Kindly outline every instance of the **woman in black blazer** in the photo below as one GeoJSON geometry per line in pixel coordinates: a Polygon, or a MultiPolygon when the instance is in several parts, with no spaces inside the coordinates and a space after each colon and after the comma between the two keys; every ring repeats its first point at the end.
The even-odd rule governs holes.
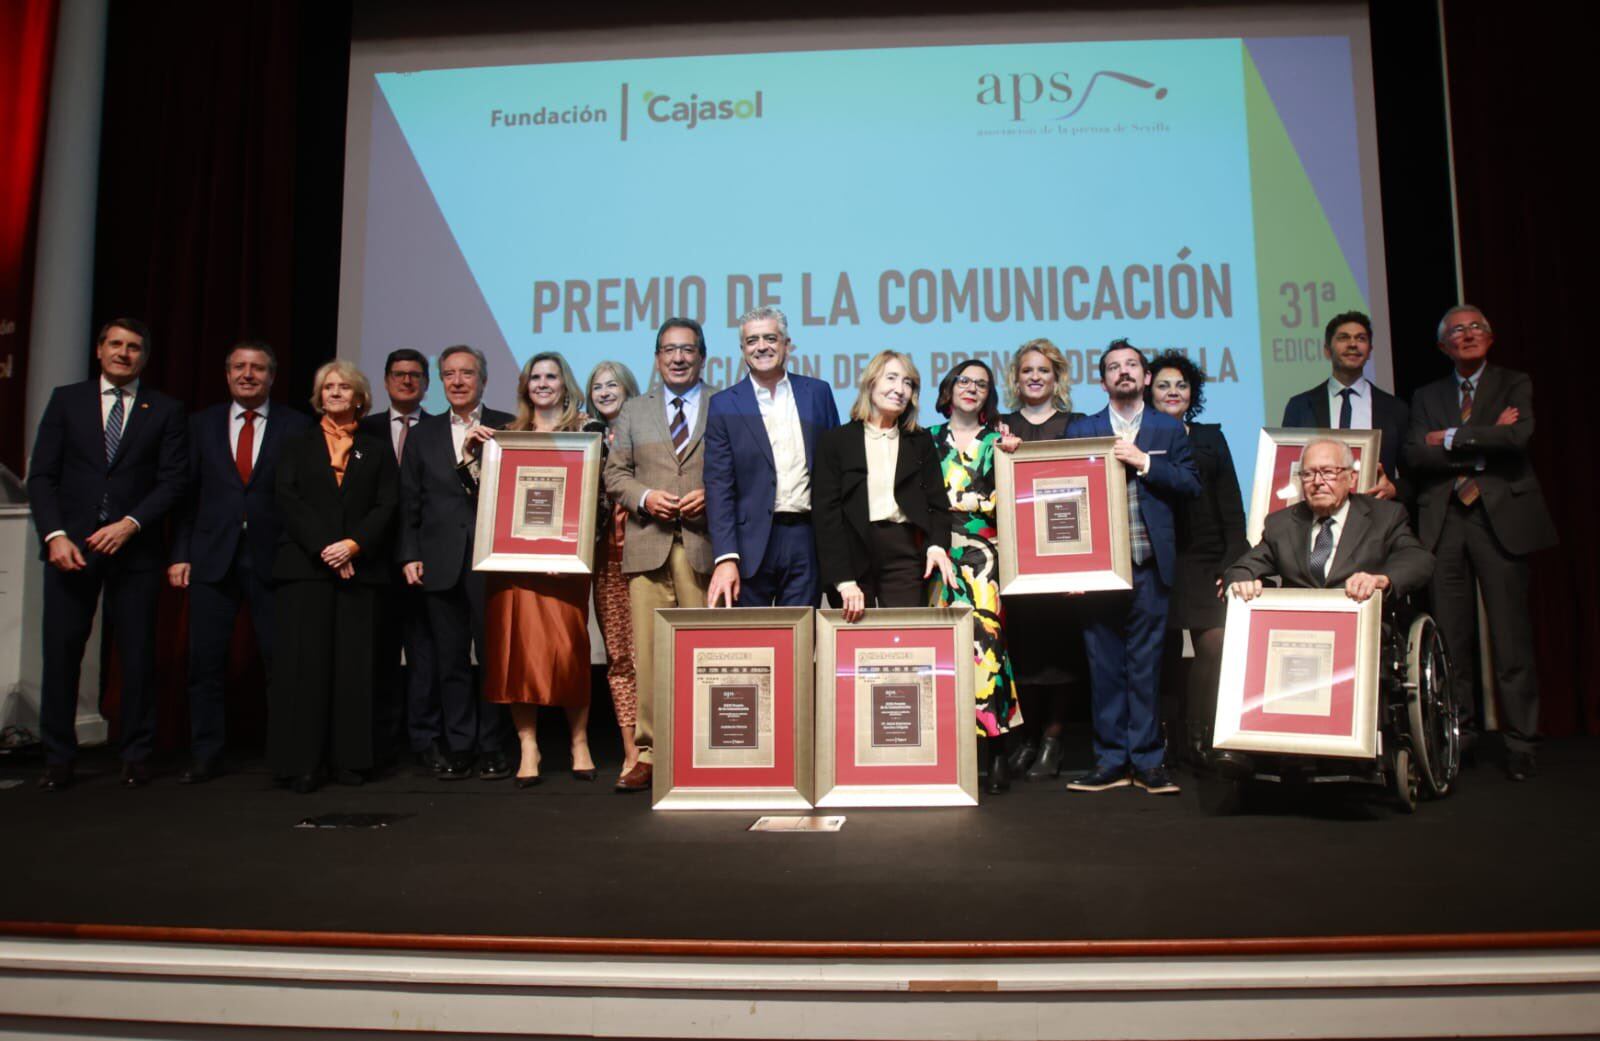
{"type": "Polygon", "coordinates": [[[357,422],[372,404],[366,378],[350,363],[336,360],[323,365],[316,374],[312,404],[321,417],[320,425],[285,444],[278,465],[275,492],[282,527],[273,572],[278,631],[269,685],[268,761],[276,778],[301,794],[315,790],[329,773],[340,783],[359,784],[372,763],[372,705],[378,589],[389,582],[388,540],[398,498],[398,470],[388,441],[357,429],[357,422]]]}
{"type": "Polygon", "coordinates": [[[1186,423],[1193,460],[1199,472],[1201,495],[1175,512],[1177,553],[1174,583],[1169,602],[1168,633],[1162,670],[1170,746],[1184,749],[1197,763],[1209,754],[1226,610],[1222,597],[1222,573],[1246,552],[1245,519],[1235,465],[1219,425],[1192,422],[1203,410],[1205,374],[1183,353],[1170,350],[1154,358],[1148,367],[1153,376],[1148,393],[1154,407],[1186,423]],[[1182,629],[1189,629],[1195,656],[1186,662],[1183,658],[1182,629]]]}
{"type": "Polygon", "coordinates": [[[956,581],[949,556],[951,524],[945,488],[933,441],[917,424],[918,372],[908,355],[885,350],[873,358],[860,378],[858,398],[851,410],[851,422],[824,433],[818,442],[812,476],[813,522],[823,583],[840,593],[847,622],[859,620],[867,606],[915,607],[929,604],[925,581],[937,567],[948,584],[956,581]]]}

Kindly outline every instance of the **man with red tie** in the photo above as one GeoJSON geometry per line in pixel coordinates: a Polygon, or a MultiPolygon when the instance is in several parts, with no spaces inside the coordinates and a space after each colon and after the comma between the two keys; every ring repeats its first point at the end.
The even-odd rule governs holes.
{"type": "Polygon", "coordinates": [[[74,782],[77,702],[82,658],[102,596],[108,632],[114,637],[121,662],[120,747],[123,786],[135,788],[147,784],[155,730],[154,659],[156,605],[161,581],[163,521],[183,496],[187,478],[186,430],[181,405],[139,380],[149,356],[150,336],[143,322],[120,317],[102,326],[95,345],[100,375],[55,389],[41,419],[28,469],[27,488],[44,561],[43,664],[40,717],[48,764],[39,786],[50,791],[64,790],[74,782]]]}
{"type": "Polygon", "coordinates": [[[1438,327],[1437,345],[1453,364],[1452,373],[1419,389],[1413,400],[1405,460],[1419,486],[1420,540],[1438,559],[1431,586],[1434,614],[1450,655],[1464,736],[1470,743],[1476,726],[1474,677],[1478,590],[1482,591],[1507,755],[1507,774],[1515,782],[1533,776],[1540,709],[1529,606],[1529,554],[1556,544],[1557,536],[1530,460],[1534,425],[1531,379],[1524,373],[1489,364],[1486,357],[1494,341],[1492,329],[1479,308],[1461,304],[1447,311],[1438,327]]]}
{"type": "Polygon", "coordinates": [[[274,627],[271,573],[280,526],[273,499],[276,460],[286,438],[308,427],[311,421],[302,414],[268,400],[278,364],[272,348],[261,340],[242,340],[231,349],[224,363],[230,401],[196,413],[189,422],[190,494],[177,515],[168,582],[189,591],[189,685],[191,762],[179,778],[180,783],[204,783],[221,772],[226,730],[224,679],[233,630],[241,601],[246,602],[264,667],[271,669],[274,627]]]}

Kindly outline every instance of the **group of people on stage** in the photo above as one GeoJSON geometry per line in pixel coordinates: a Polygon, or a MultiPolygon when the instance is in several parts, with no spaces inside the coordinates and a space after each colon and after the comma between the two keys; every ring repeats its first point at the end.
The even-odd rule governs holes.
{"type": "Polygon", "coordinates": [[[225,665],[238,608],[247,605],[269,678],[268,760],[275,777],[295,791],[360,782],[406,748],[441,779],[510,779],[525,789],[542,781],[537,708],[561,707],[568,723],[572,776],[596,778],[588,743],[590,598],[604,637],[608,680],[625,751],[618,791],[648,790],[654,764],[654,611],[679,606],[841,605],[848,621],[872,607],[969,605],[975,614],[976,734],[987,741],[987,791],[1061,775],[1069,688],[1088,684],[1096,762],[1067,788],[1175,793],[1168,751],[1230,765],[1208,742],[1228,590],[1248,599],[1273,575],[1290,585],[1343,588],[1353,599],[1432,588],[1432,607],[1453,658],[1464,727],[1472,734],[1477,585],[1483,593],[1511,777],[1533,774],[1539,708],[1527,609],[1528,555],[1556,541],[1528,456],[1534,418],[1527,376],[1486,363],[1494,335],[1480,310],[1463,304],[1444,315],[1436,339],[1455,371],[1416,393],[1411,409],[1365,380],[1372,323],[1355,311],[1335,317],[1325,331],[1331,378],[1288,402],[1284,426],[1382,429],[1382,476],[1370,495],[1355,495],[1355,460],[1340,440],[1313,441],[1301,459],[1302,503],[1270,516],[1262,542],[1250,549],[1234,462],[1218,425],[1201,423],[1206,375],[1181,351],[1147,355],[1120,339],[1098,357],[1107,407],[1089,416],[1073,410],[1065,357],[1047,338],[1024,342],[1001,375],[979,360],[958,361],[933,391],[942,423],[920,426],[921,377],[909,355],[885,349],[867,364],[843,424],[830,385],[790,370],[788,319],[775,307],[754,308],[738,322],[747,376],[715,394],[701,382],[707,342],[695,320],[667,319],[654,340],[656,387],[645,394],[624,362],[601,361],[581,386],[560,353],[536,353],[519,371],[515,415],[485,408],[486,359],[472,346],[446,347],[435,364],[449,410],[429,416],[420,406],[432,379],[423,353],[399,348],[384,363],[387,409],[374,413],[372,387],[355,365],[336,359],[318,369],[309,400],[315,419],[269,400],[278,362],[266,342],[240,341],[224,363],[230,402],[193,414],[139,379],[154,344],[137,320],[112,319],[97,336],[98,376],[56,390],[42,418],[27,479],[46,568],[42,712],[48,790],[72,785],[79,667],[100,596],[120,655],[122,783],[146,785],[154,733],[155,606],[161,580],[188,590],[190,761],[179,781],[203,783],[223,770],[225,665]],[[1125,592],[1000,598],[994,459],[1027,441],[1110,436],[1126,473],[1133,587],[1125,592]],[[594,575],[482,574],[471,569],[480,450],[497,430],[599,432],[606,452],[594,575]]]}

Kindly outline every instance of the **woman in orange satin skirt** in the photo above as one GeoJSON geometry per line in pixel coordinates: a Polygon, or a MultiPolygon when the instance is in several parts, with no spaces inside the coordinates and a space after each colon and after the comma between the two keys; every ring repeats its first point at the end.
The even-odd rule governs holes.
{"type": "MultiPolygon", "coordinates": [[[[493,573],[486,577],[486,653],[482,662],[484,699],[509,706],[520,744],[520,761],[515,782],[519,788],[531,787],[542,780],[536,735],[537,711],[540,706],[563,707],[570,727],[573,777],[591,782],[596,774],[587,739],[590,678],[590,645],[587,623],[591,576],[577,575],[493,573]]],[[[542,431],[604,430],[598,423],[587,421],[579,408],[584,399],[561,355],[547,352],[534,355],[520,372],[518,390],[518,416],[507,429],[542,431]]]]}

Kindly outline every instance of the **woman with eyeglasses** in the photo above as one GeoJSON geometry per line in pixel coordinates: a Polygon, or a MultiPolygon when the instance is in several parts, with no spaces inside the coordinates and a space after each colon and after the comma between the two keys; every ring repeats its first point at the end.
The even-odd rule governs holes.
{"type": "Polygon", "coordinates": [[[1175,510],[1177,556],[1168,612],[1168,632],[1162,665],[1163,711],[1169,730],[1168,748],[1180,747],[1191,760],[1202,766],[1209,756],[1226,612],[1222,573],[1247,550],[1244,511],[1234,462],[1220,425],[1194,422],[1204,409],[1205,374],[1185,354],[1170,349],[1154,358],[1148,367],[1153,376],[1146,393],[1151,405],[1185,423],[1192,455],[1200,476],[1201,494],[1175,510]],[[1184,629],[1189,631],[1194,653],[1192,660],[1183,658],[1184,629]]]}
{"type": "Polygon", "coordinates": [[[938,456],[951,512],[953,577],[938,584],[934,601],[940,606],[970,605],[974,611],[976,728],[979,736],[989,740],[987,792],[996,795],[1009,789],[1009,774],[1005,746],[1006,735],[1023,723],[1007,646],[999,590],[994,452],[1004,437],[999,428],[998,396],[992,371],[980,360],[959,361],[941,382],[936,408],[948,420],[929,429],[938,456]]]}
{"type": "Polygon", "coordinates": [[[812,477],[813,519],[823,583],[840,594],[846,621],[859,621],[867,607],[918,607],[927,605],[926,579],[936,571],[948,582],[955,581],[950,559],[950,515],[933,442],[917,422],[918,373],[909,355],[883,350],[870,361],[862,375],[850,422],[826,432],[818,439],[812,477]]]}

